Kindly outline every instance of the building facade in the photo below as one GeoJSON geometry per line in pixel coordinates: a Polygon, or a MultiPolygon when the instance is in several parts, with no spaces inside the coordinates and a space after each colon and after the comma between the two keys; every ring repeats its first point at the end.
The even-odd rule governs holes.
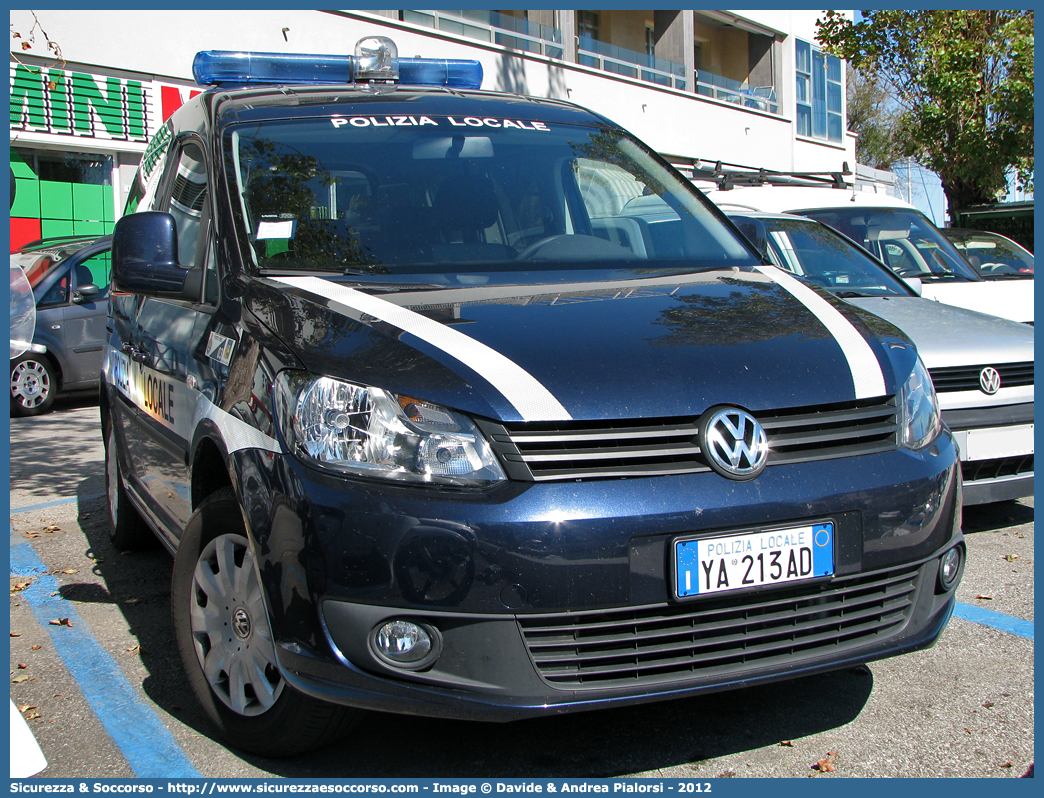
{"type": "Polygon", "coordinates": [[[122,211],[133,174],[151,135],[184,100],[199,90],[191,78],[192,57],[199,49],[351,53],[357,40],[370,34],[392,37],[403,56],[476,59],[484,65],[483,89],[574,101],[621,123],[684,171],[715,162],[782,171],[841,171],[845,164],[855,169],[855,138],[845,128],[844,63],[821,52],[814,39],[817,11],[570,10],[502,11],[219,11],[11,11],[11,248],[43,236],[108,233],[122,211]]]}

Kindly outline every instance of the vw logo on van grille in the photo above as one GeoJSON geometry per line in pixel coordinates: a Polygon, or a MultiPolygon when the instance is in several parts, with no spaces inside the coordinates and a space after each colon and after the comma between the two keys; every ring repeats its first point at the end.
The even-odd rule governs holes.
{"type": "Polygon", "coordinates": [[[766,464],[769,450],[767,436],[763,428],[755,418],[745,411],[734,407],[717,407],[707,412],[699,425],[700,447],[712,469],[732,480],[745,480],[754,478],[762,472],[766,464]]]}
{"type": "Polygon", "coordinates": [[[1001,377],[997,369],[992,367],[985,367],[980,371],[979,381],[982,391],[989,395],[996,394],[1001,385],[1001,377]]]}

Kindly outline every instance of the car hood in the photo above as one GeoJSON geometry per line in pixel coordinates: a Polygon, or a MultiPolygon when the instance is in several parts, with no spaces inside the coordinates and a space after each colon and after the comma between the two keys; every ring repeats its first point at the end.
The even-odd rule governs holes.
{"type": "Polygon", "coordinates": [[[738,405],[752,411],[833,403],[896,392],[896,372],[904,379],[913,365],[913,349],[907,338],[890,324],[832,297],[812,292],[814,312],[780,285],[787,280],[753,269],[724,269],[677,276],[635,273],[571,282],[557,272],[554,284],[492,284],[377,292],[354,284],[313,277],[252,279],[245,298],[248,310],[292,349],[308,370],[382,388],[485,417],[507,421],[594,420],[698,415],[716,404],[738,405]],[[829,318],[833,332],[819,317],[829,318]]]}
{"type": "Polygon", "coordinates": [[[923,361],[930,368],[1032,361],[1034,348],[1034,329],[1026,325],[919,297],[896,296],[856,298],[847,300],[852,304],[878,315],[900,328],[913,340],[923,361]]]}
{"type": "Polygon", "coordinates": [[[927,281],[922,284],[922,297],[950,305],[1011,320],[1017,322],[1034,323],[1034,293],[1032,280],[993,281],[987,280],[982,282],[960,281],[927,281]]]}

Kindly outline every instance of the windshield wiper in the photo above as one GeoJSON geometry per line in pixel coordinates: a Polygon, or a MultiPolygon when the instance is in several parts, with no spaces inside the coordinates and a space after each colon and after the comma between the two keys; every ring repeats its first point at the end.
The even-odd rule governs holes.
{"type": "Polygon", "coordinates": [[[839,298],[859,298],[866,297],[893,296],[900,295],[893,291],[863,291],[847,289],[845,290],[832,290],[831,288],[832,293],[839,298]]]}

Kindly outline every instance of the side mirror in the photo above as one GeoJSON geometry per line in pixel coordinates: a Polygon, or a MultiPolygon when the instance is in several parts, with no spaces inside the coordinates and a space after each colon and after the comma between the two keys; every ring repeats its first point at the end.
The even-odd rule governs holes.
{"type": "Polygon", "coordinates": [[[117,221],[113,232],[112,243],[112,290],[116,292],[139,294],[152,297],[199,300],[199,271],[179,265],[176,221],[169,213],[150,211],[131,214],[117,221]]]}
{"type": "Polygon", "coordinates": [[[922,296],[923,286],[921,279],[916,277],[903,277],[902,279],[918,296],[922,296]]]}
{"type": "Polygon", "coordinates": [[[75,305],[89,300],[100,293],[100,288],[92,284],[86,284],[78,287],[73,294],[72,301],[75,305]]]}

